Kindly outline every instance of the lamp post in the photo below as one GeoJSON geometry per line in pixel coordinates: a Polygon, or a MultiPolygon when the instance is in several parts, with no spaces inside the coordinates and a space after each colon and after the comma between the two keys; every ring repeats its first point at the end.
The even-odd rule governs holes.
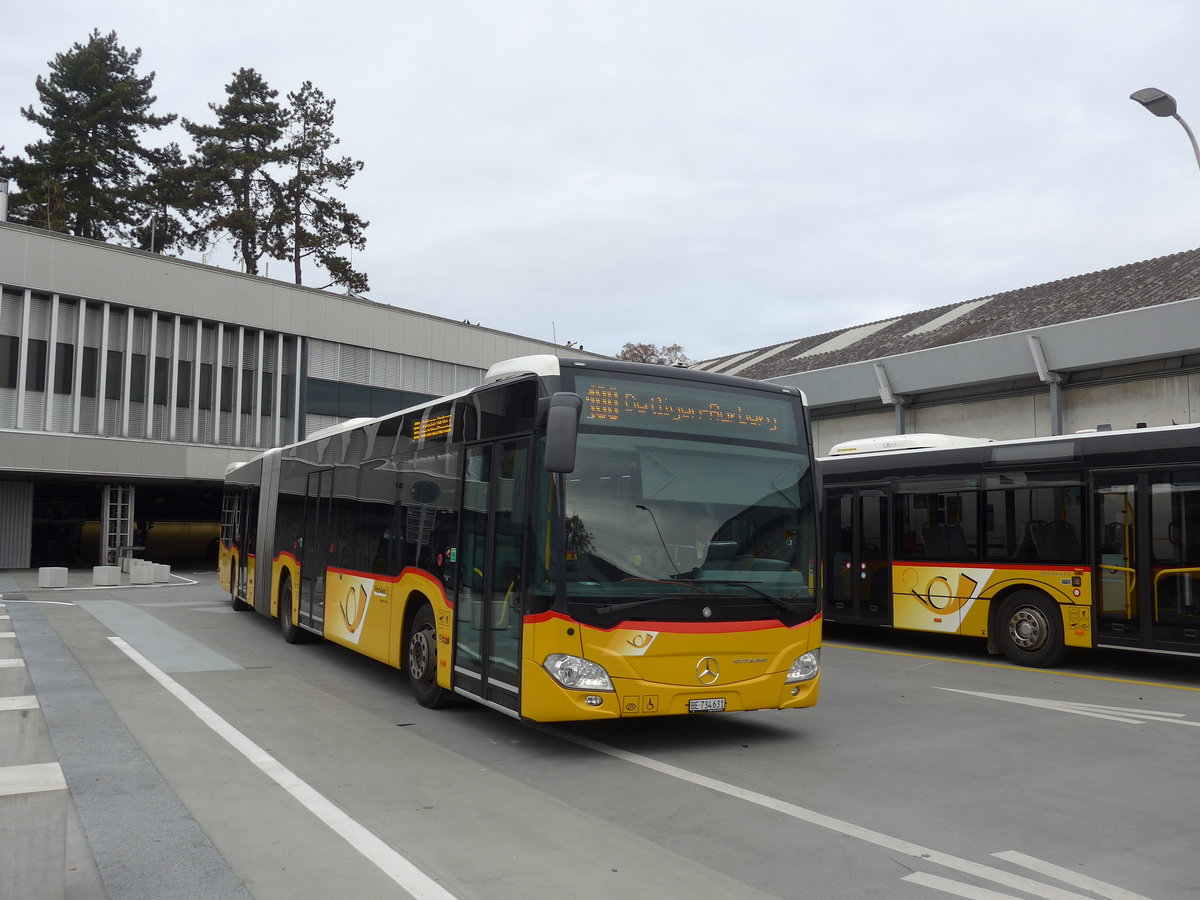
{"type": "Polygon", "coordinates": [[[1191,143],[1198,165],[1200,165],[1200,147],[1191,129],[1183,118],[1178,115],[1176,101],[1171,95],[1156,88],[1151,87],[1135,91],[1129,98],[1136,101],[1157,117],[1171,117],[1178,121],[1185,131],[1191,143]]]}

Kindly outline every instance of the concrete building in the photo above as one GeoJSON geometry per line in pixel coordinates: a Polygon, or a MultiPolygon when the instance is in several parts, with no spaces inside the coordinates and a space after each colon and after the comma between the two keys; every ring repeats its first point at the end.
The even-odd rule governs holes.
{"type": "Polygon", "coordinates": [[[109,563],[128,553],[168,562],[214,558],[225,467],[261,449],[291,442],[345,418],[379,414],[479,384],[488,366],[501,359],[556,350],[555,344],[379,303],[32,228],[0,222],[0,569],[109,563]]]}
{"type": "Polygon", "coordinates": [[[799,386],[811,403],[818,454],[842,441],[886,434],[932,432],[1001,439],[1071,433],[1087,429],[1166,425],[1200,422],[1200,250],[1194,250],[983,297],[705,361],[699,368],[799,386]]]}

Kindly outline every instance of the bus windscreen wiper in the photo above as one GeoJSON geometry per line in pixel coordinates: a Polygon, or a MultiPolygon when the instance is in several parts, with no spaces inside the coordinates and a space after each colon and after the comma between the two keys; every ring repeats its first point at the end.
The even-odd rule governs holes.
{"type": "MultiPolygon", "coordinates": [[[[706,594],[713,594],[703,585],[716,584],[737,586],[746,588],[789,614],[794,614],[798,611],[785,599],[779,598],[756,587],[755,583],[735,580],[701,579],[684,579],[674,578],[673,582],[686,584],[706,594]]],[[[594,613],[602,616],[621,612],[661,600],[678,599],[680,595],[662,595],[594,608],[594,613]]]]}
{"type": "Polygon", "coordinates": [[[678,599],[679,595],[663,595],[661,596],[649,597],[617,604],[613,604],[605,606],[595,607],[593,611],[596,615],[604,616],[629,610],[638,607],[663,600],[678,599]]]}
{"type": "Polygon", "coordinates": [[[797,611],[787,600],[768,593],[756,587],[754,582],[734,580],[710,579],[685,579],[677,578],[671,580],[695,586],[706,584],[720,584],[744,587],[788,613],[796,613],[797,611]]]}

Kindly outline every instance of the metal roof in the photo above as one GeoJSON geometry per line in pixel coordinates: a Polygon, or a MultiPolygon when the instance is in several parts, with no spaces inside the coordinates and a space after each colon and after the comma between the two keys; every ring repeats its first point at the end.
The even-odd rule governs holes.
{"type": "MultiPolygon", "coordinates": [[[[739,376],[801,384],[815,403],[809,379],[793,380],[787,377],[935,349],[956,347],[974,354],[990,351],[976,342],[991,338],[1022,335],[1017,353],[1023,361],[1029,357],[1025,336],[1035,332],[1045,341],[1046,328],[1200,298],[1200,248],[1157,258],[920,311],[890,319],[780,343],[701,362],[695,368],[718,372],[736,370],[739,376]]],[[[1158,350],[1144,346],[1131,358],[1130,333],[1125,334],[1108,361],[1099,347],[1092,347],[1091,364],[1157,355],[1158,350]]],[[[1192,318],[1184,341],[1194,349],[1199,345],[1200,325],[1192,318]]],[[[1036,373],[1032,364],[1021,364],[1021,374],[1036,373]]],[[[1010,347],[996,347],[994,351],[1008,357],[1013,351],[1010,347]]],[[[1144,317],[1133,317],[1125,325],[1146,321],[1144,317]]],[[[1058,368],[1061,357],[1051,357],[1052,368],[1058,368]]],[[[1151,329],[1157,337],[1160,328],[1157,324],[1151,329]]],[[[969,367],[976,361],[963,359],[969,367]]],[[[870,385],[878,392],[872,376],[870,385]]]]}

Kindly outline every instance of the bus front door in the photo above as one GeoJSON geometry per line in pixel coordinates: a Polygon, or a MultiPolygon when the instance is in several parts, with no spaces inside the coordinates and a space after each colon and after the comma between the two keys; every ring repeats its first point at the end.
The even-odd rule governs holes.
{"type": "Polygon", "coordinates": [[[890,564],[887,548],[888,495],[879,488],[853,488],[842,491],[831,491],[826,510],[827,533],[826,538],[829,579],[827,614],[831,621],[890,622],[892,608],[890,564]]]}
{"type": "Polygon", "coordinates": [[[516,713],[520,713],[520,684],[521,632],[523,621],[523,578],[529,451],[527,439],[469,447],[466,453],[456,605],[454,687],[492,705],[516,713]]]}
{"type": "Polygon", "coordinates": [[[1200,653],[1200,469],[1155,472],[1099,472],[1094,483],[1095,498],[1096,592],[1096,643],[1104,645],[1200,653]]]}
{"type": "Polygon", "coordinates": [[[326,573],[332,550],[331,518],[333,481],[333,469],[323,469],[307,473],[307,481],[300,558],[299,585],[300,595],[297,607],[297,617],[300,624],[319,632],[323,631],[326,573]]]}

